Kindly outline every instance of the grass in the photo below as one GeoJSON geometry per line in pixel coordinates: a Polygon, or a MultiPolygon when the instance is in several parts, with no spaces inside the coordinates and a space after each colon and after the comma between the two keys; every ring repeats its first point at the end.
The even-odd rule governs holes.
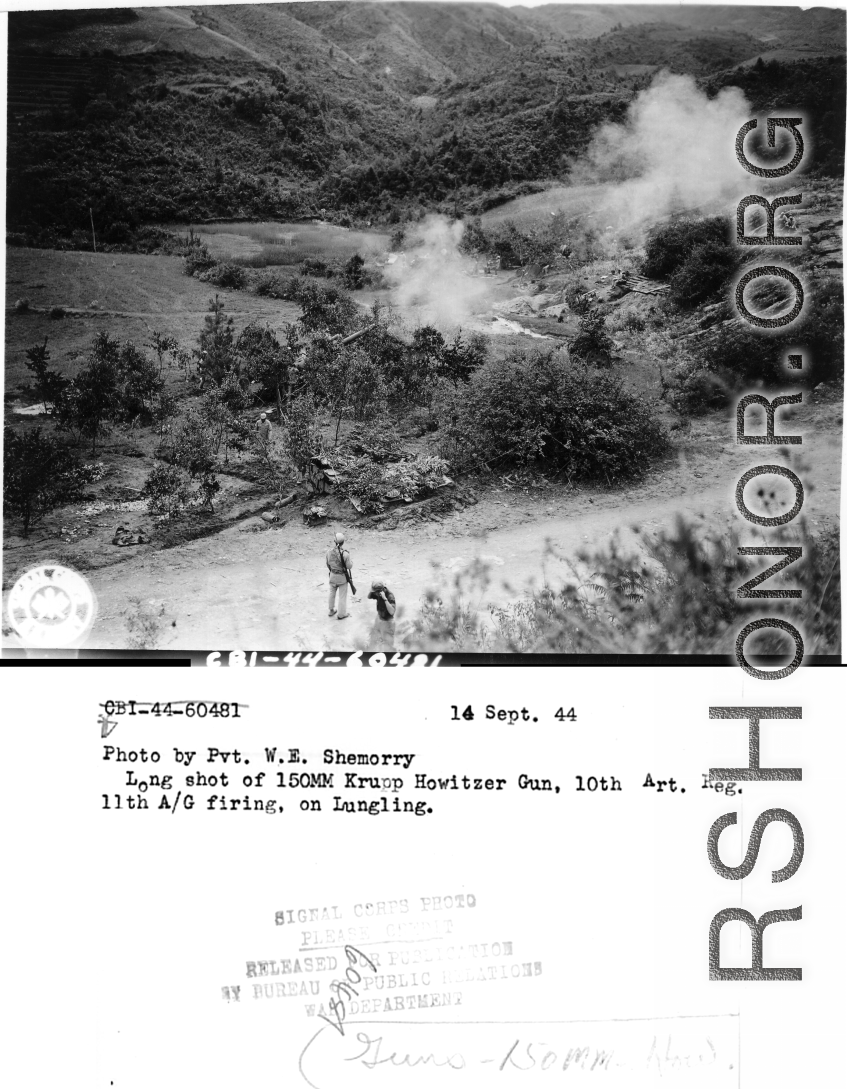
{"type": "Polygon", "coordinates": [[[303,223],[222,223],[203,225],[195,230],[217,260],[252,268],[289,267],[301,264],[306,259],[318,260],[328,264],[344,262],[357,253],[366,259],[389,248],[389,235],[385,233],[351,230],[329,224],[303,223]]]}
{"type": "Polygon", "coordinates": [[[181,257],[88,253],[7,247],[7,272],[5,350],[5,390],[15,395],[19,386],[33,379],[25,364],[25,350],[48,336],[53,365],[64,374],[73,376],[85,358],[95,334],[102,330],[122,340],[130,339],[144,347],[155,330],[174,337],[184,349],[195,349],[211,295],[220,294],[239,331],[251,320],[268,323],[277,331],[300,314],[296,304],[277,300],[265,300],[249,293],[220,290],[185,275],[181,257]],[[22,294],[29,297],[33,307],[61,306],[86,309],[93,300],[99,305],[87,315],[51,320],[47,312],[11,313],[7,311],[22,294]]]}

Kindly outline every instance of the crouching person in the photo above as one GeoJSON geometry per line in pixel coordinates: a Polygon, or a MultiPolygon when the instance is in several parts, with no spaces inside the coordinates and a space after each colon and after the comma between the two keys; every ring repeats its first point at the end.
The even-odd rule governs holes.
{"type": "Polygon", "coordinates": [[[395,650],[395,622],[396,604],[395,597],[382,580],[374,580],[368,598],[375,600],[377,613],[369,641],[369,650],[395,650]]]}

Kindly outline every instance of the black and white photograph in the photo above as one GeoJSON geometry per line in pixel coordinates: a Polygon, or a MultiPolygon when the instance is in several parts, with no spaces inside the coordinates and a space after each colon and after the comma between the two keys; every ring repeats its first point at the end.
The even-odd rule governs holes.
{"type": "Polygon", "coordinates": [[[844,328],[842,244],[847,32],[843,7],[320,1],[282,4],[73,7],[13,11],[8,15],[3,480],[3,651],[8,657],[55,653],[198,654],[212,664],[291,660],[445,664],[455,661],[738,662],[752,677],[786,676],[799,666],[841,661],[839,518],[842,453],[844,328]]]}

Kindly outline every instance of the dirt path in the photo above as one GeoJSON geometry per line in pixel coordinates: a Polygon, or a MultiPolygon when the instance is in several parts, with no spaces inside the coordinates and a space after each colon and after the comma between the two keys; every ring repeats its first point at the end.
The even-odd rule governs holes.
{"type": "MultiPolygon", "coordinates": [[[[741,470],[756,462],[731,446],[717,453],[733,453],[732,460],[714,456],[672,468],[624,493],[569,494],[552,487],[543,500],[510,492],[492,493],[475,506],[437,523],[402,524],[392,532],[333,525],[319,529],[305,528],[296,511],[286,527],[254,533],[235,525],[217,536],[165,551],[142,553],[128,562],[90,574],[100,609],[90,646],[125,647],[128,634],[122,613],[131,595],[166,604],[159,646],[170,649],[356,649],[365,646],[375,607],[365,596],[374,577],[382,577],[397,595],[401,619],[415,614],[426,589],[440,586],[449,592],[457,573],[478,557],[490,565],[493,580],[483,599],[473,598],[475,605],[516,600],[530,581],[541,581],[546,541],[561,555],[572,560],[583,547],[604,545],[617,530],[636,549],[638,539],[628,527],[639,525],[647,534],[673,525],[677,516],[699,517],[710,530],[727,529],[733,522],[744,526],[743,537],[754,543],[753,529],[736,513],[732,492],[741,470]],[[342,622],[326,616],[326,574],[323,557],[335,529],[345,528],[360,598],[352,602],[350,619],[342,622]]],[[[838,432],[816,434],[803,451],[801,478],[816,485],[807,495],[803,511],[813,530],[837,522],[841,454],[838,432]]],[[[546,576],[552,584],[568,578],[567,566],[553,558],[546,563],[546,576]]],[[[764,462],[781,460],[775,450],[764,462]]]]}

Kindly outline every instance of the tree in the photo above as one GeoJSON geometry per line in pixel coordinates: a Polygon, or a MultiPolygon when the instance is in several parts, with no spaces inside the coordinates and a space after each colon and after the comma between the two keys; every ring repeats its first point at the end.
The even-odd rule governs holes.
{"type": "Polygon", "coordinates": [[[173,518],[187,505],[191,497],[189,476],[185,470],[179,466],[159,462],[153,469],[145,482],[142,493],[147,500],[150,512],[173,518]]]}
{"type": "Polygon", "coordinates": [[[34,345],[25,352],[27,359],[26,367],[34,374],[35,382],[34,387],[36,395],[49,411],[54,416],[69,381],[57,372],[49,370],[50,352],[47,346],[48,340],[45,336],[44,344],[34,345]]]}
{"type": "Polygon", "coordinates": [[[164,369],[164,356],[169,353],[174,356],[179,348],[179,344],[172,336],[164,334],[157,330],[152,333],[149,345],[155,351],[158,359],[160,377],[164,369]]]}
{"type": "Polygon", "coordinates": [[[288,457],[298,471],[303,472],[310,458],[321,453],[322,442],[320,429],[317,424],[318,409],[313,395],[309,392],[298,396],[293,399],[283,420],[285,427],[283,434],[285,451],[288,457]]]}
{"type": "Polygon", "coordinates": [[[149,418],[153,417],[155,396],[162,391],[165,384],[160,371],[152,361],[131,342],[127,341],[121,346],[118,362],[120,387],[120,413],[130,420],[141,415],[149,418]]]}
{"type": "Polygon", "coordinates": [[[580,317],[579,331],[574,340],[569,343],[568,347],[571,357],[589,363],[603,365],[611,365],[614,343],[606,330],[604,317],[598,308],[592,308],[580,317]]]}
{"type": "Polygon", "coordinates": [[[213,437],[210,431],[208,421],[202,413],[192,409],[173,432],[170,444],[171,463],[185,470],[192,479],[198,482],[200,495],[205,505],[212,509],[214,496],[220,489],[217,474],[218,465],[213,437]]]}
{"type": "Polygon", "coordinates": [[[78,463],[63,444],[46,435],[38,428],[18,434],[8,426],[4,430],[4,484],[3,499],[4,511],[21,518],[24,537],[28,536],[32,523],[59,505],[73,501],[79,495],[84,478],[78,463]]]}
{"type": "Polygon", "coordinates": [[[259,396],[267,400],[275,400],[282,411],[282,406],[288,399],[290,388],[290,371],[300,346],[296,328],[291,322],[285,325],[285,344],[281,345],[273,330],[267,325],[263,327],[257,322],[252,322],[243,329],[236,343],[235,350],[239,360],[241,373],[247,380],[260,385],[259,396]]]}
{"type": "Polygon", "coordinates": [[[216,293],[214,299],[209,299],[209,307],[204,319],[204,327],[199,336],[199,359],[198,366],[204,380],[208,378],[219,386],[226,372],[237,367],[234,352],[234,326],[233,319],[225,315],[224,304],[216,293]]]}
{"type": "Polygon", "coordinates": [[[79,435],[91,439],[93,456],[96,452],[96,441],[109,433],[111,424],[120,414],[122,407],[121,384],[121,353],[118,341],[102,331],[96,337],[86,365],[71,383],[62,401],[59,411],[60,426],[77,431],[79,435]]]}
{"type": "Polygon", "coordinates": [[[364,264],[364,260],[357,252],[348,259],[344,266],[342,278],[343,286],[349,290],[354,290],[362,288],[365,283],[364,264]]]}
{"type": "Polygon", "coordinates": [[[242,416],[253,398],[244,390],[234,372],[229,370],[223,377],[221,384],[212,388],[204,398],[201,407],[201,414],[208,427],[210,445],[216,456],[222,443],[224,447],[224,461],[228,462],[229,449],[242,450],[247,446],[250,436],[250,428],[242,416]]]}

